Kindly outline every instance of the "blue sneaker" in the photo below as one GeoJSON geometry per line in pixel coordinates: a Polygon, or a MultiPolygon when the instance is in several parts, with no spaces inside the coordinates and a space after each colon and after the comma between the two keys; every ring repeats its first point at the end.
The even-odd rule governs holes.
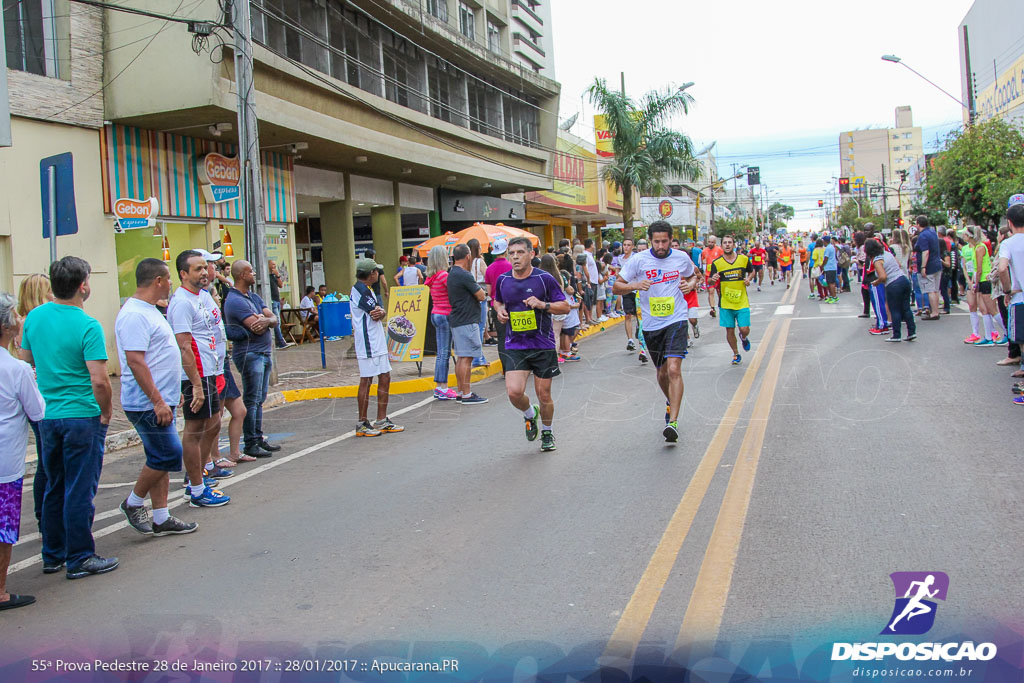
{"type": "MultiPolygon", "coordinates": [[[[218,483],[217,479],[212,478],[208,473],[204,471],[204,478],[203,482],[207,487],[212,488],[216,487],[218,483]]],[[[186,475],[183,481],[183,488],[187,490],[190,486],[189,481],[187,475],[186,475]]]]}
{"type": "Polygon", "coordinates": [[[740,338],[743,350],[749,352],[751,347],[751,342],[750,344],[749,338],[741,336],[740,338]]]}
{"type": "Polygon", "coordinates": [[[990,339],[983,339],[974,343],[973,346],[979,347],[996,346],[996,343],[990,339]]]}
{"type": "Polygon", "coordinates": [[[732,365],[739,365],[741,362],[741,355],[739,354],[735,354],[732,360],[732,365]]]}
{"type": "Polygon", "coordinates": [[[211,478],[215,480],[228,478],[234,475],[234,470],[218,467],[216,467],[212,470],[206,470],[204,480],[207,478],[211,478]]]}
{"type": "Polygon", "coordinates": [[[190,506],[198,508],[201,507],[217,507],[225,505],[230,502],[230,497],[208,487],[206,487],[202,495],[198,497],[194,496],[190,496],[190,506]]]}

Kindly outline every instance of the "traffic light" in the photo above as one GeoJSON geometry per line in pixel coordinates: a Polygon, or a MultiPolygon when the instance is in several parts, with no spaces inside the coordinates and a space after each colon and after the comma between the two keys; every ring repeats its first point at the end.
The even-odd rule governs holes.
{"type": "Polygon", "coordinates": [[[850,179],[847,177],[842,177],[838,179],[839,181],[839,190],[840,194],[850,194],[850,179]]]}
{"type": "Polygon", "coordinates": [[[900,170],[899,173],[901,182],[905,182],[907,178],[908,173],[907,170],[900,170]]]}
{"type": "Polygon", "coordinates": [[[759,167],[748,167],[747,174],[748,186],[759,185],[760,183],[759,167]]]}
{"type": "Polygon", "coordinates": [[[904,219],[900,218],[898,220],[898,226],[902,228],[904,225],[904,219]]]}
{"type": "Polygon", "coordinates": [[[819,199],[818,202],[818,207],[821,208],[822,208],[824,204],[823,200],[819,199]]]}

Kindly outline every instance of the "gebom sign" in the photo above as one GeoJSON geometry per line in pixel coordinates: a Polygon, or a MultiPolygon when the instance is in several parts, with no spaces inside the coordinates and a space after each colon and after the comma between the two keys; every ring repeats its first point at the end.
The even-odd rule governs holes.
{"type": "Polygon", "coordinates": [[[217,153],[208,153],[199,159],[198,174],[204,195],[208,203],[218,203],[236,200],[240,198],[240,164],[237,157],[229,158],[217,153]]]}
{"type": "Polygon", "coordinates": [[[159,204],[157,198],[153,197],[142,201],[125,198],[118,199],[114,202],[113,209],[115,220],[115,231],[120,232],[127,230],[155,226],[155,218],[159,212],[159,204]]]}

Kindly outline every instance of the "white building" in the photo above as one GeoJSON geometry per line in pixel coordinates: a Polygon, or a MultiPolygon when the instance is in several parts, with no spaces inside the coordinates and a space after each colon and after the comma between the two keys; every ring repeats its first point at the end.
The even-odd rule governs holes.
{"type": "MultiPolygon", "coordinates": [[[[1024,42],[1021,38],[1024,21],[1024,3],[1019,0],[976,0],[958,28],[962,101],[974,107],[979,120],[1000,116],[1019,125],[1024,125],[1024,42]]],[[[965,124],[969,119],[969,112],[964,110],[963,115],[965,124]]]]}

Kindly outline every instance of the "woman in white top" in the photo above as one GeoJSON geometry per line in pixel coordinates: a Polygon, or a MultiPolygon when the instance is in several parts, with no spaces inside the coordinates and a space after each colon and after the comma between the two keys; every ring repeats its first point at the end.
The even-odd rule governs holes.
{"type": "Polygon", "coordinates": [[[0,610],[12,609],[32,604],[36,599],[32,596],[6,593],[6,582],[13,546],[19,539],[23,480],[25,472],[25,456],[28,443],[29,421],[40,421],[45,415],[45,403],[37,387],[31,365],[11,357],[8,349],[21,330],[22,318],[17,314],[15,297],[7,293],[0,293],[0,610]]]}

